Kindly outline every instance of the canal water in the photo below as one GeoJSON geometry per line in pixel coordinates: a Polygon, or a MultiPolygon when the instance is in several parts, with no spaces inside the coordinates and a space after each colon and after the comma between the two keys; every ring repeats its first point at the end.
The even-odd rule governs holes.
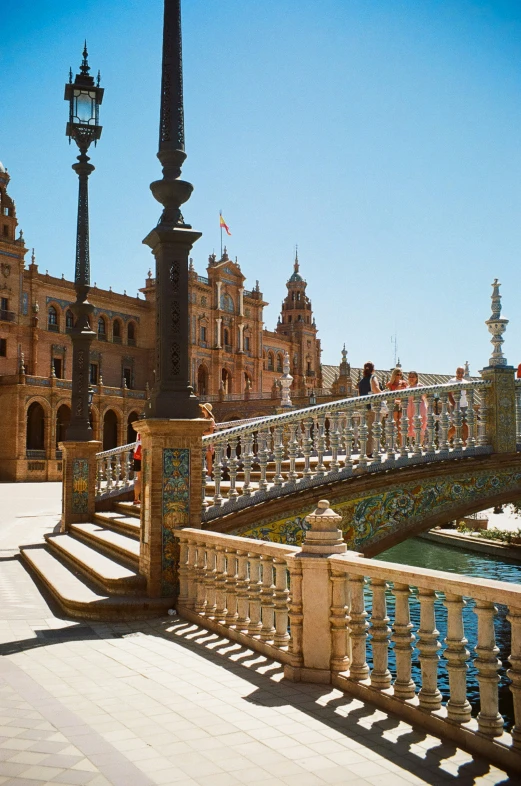
{"type": "MultiPolygon", "coordinates": [[[[521,583],[521,564],[508,562],[497,558],[428,542],[419,538],[412,538],[382,553],[375,559],[402,564],[462,574],[468,576],[517,583],[521,583]]],[[[506,621],[507,607],[496,603],[498,611],[495,620],[496,643],[499,649],[498,657],[501,662],[499,690],[499,710],[505,719],[505,727],[508,731],[513,724],[513,712],[512,695],[509,689],[510,681],[505,673],[509,666],[508,657],[510,653],[510,624],[506,621]]],[[[468,641],[467,648],[471,654],[467,679],[467,693],[474,717],[479,710],[479,689],[476,672],[472,662],[475,655],[474,648],[477,642],[477,618],[474,612],[474,602],[466,597],[467,604],[463,610],[465,635],[468,641]]],[[[444,702],[449,698],[448,677],[443,653],[445,645],[447,613],[441,592],[435,604],[437,628],[440,634],[439,641],[442,646],[439,670],[439,686],[444,702]]],[[[411,620],[415,633],[419,627],[420,613],[419,602],[416,597],[411,597],[411,620]]],[[[414,648],[412,679],[421,687],[421,674],[418,649],[414,648]]],[[[394,620],[394,596],[388,591],[388,615],[394,620]]],[[[393,676],[395,672],[394,655],[391,651],[389,667],[393,676]]],[[[370,610],[370,597],[368,593],[368,610],[370,610]]]]}

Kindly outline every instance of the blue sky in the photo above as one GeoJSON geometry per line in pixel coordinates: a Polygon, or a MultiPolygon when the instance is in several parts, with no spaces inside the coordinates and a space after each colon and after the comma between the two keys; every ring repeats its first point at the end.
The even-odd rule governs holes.
{"type": "MultiPolygon", "coordinates": [[[[490,316],[490,284],[496,275],[502,283],[504,315],[510,318],[504,349],[510,363],[521,362],[521,315],[515,306],[521,287],[519,252],[521,245],[521,2],[466,0],[185,0],[183,8],[186,145],[184,176],[195,185],[183,215],[203,236],[192,250],[196,269],[203,274],[209,253],[219,250],[218,212],[220,208],[233,234],[227,244],[252,286],[257,278],[270,305],[265,311],[266,326],[273,330],[292,265],[295,242],[314,308],[326,363],[338,363],[344,340],[353,366],[371,358],[379,367],[389,367],[395,356],[390,336],[397,333],[398,353],[405,367],[444,373],[467,359],[473,372],[487,364],[492,350],[484,321],[490,316]]],[[[77,152],[64,135],[67,113],[62,91],[70,65],[76,73],[85,36],[92,70],[101,70],[105,96],[101,109],[102,139],[93,151],[90,196],[92,282],[134,295],[154,260],[142,240],[157,221],[161,210],[150,194],[149,183],[160,176],[157,152],[162,13],[162,0],[2,0],[0,159],[10,171],[21,226],[42,270],[72,278],[74,263],[77,181],[70,167],[77,152]]]]}

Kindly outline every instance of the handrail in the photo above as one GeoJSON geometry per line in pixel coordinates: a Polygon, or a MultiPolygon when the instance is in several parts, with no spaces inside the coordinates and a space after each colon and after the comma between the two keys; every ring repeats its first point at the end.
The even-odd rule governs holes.
{"type": "MultiPolygon", "coordinates": [[[[268,427],[289,424],[299,422],[308,417],[342,411],[351,406],[357,407],[401,399],[406,399],[419,394],[424,395],[463,390],[468,391],[472,389],[486,388],[492,385],[491,380],[478,380],[473,382],[451,383],[444,383],[435,385],[403,389],[395,391],[387,391],[362,397],[357,396],[317,405],[286,413],[266,417],[262,419],[262,424],[268,427]]],[[[208,435],[203,437],[203,444],[223,444],[228,438],[242,435],[251,434],[258,430],[255,424],[234,427],[222,432],[218,436],[208,435]]]]}
{"type": "Polygon", "coordinates": [[[106,451],[102,451],[96,454],[96,458],[100,459],[109,457],[125,451],[134,448],[137,442],[131,442],[106,451]]]}

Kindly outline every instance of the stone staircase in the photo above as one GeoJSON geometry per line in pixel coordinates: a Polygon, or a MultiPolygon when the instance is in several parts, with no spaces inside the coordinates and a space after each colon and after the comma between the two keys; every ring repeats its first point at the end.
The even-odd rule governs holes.
{"type": "Polygon", "coordinates": [[[67,616],[83,619],[102,620],[134,619],[155,616],[165,612],[175,603],[173,598],[152,599],[146,596],[146,580],[139,572],[140,527],[139,508],[128,502],[114,502],[113,510],[96,513],[93,522],[72,525],[68,534],[47,534],[44,545],[21,547],[21,553],[25,564],[33,571],[67,616]]]}

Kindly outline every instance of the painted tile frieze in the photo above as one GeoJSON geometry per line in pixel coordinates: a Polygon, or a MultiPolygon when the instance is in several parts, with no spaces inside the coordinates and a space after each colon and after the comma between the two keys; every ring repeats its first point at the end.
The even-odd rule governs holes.
{"type": "Polygon", "coordinates": [[[89,463],[87,459],[75,458],[72,462],[72,472],[73,476],[72,493],[72,514],[83,514],[88,513],[88,490],[89,468],[89,463]]]}
{"type": "Polygon", "coordinates": [[[163,546],[162,563],[162,587],[163,595],[170,595],[175,593],[176,575],[175,567],[178,555],[178,548],[174,535],[175,529],[189,525],[190,499],[190,450],[183,449],[164,448],[163,453],[162,503],[162,542],[163,546]]]}

